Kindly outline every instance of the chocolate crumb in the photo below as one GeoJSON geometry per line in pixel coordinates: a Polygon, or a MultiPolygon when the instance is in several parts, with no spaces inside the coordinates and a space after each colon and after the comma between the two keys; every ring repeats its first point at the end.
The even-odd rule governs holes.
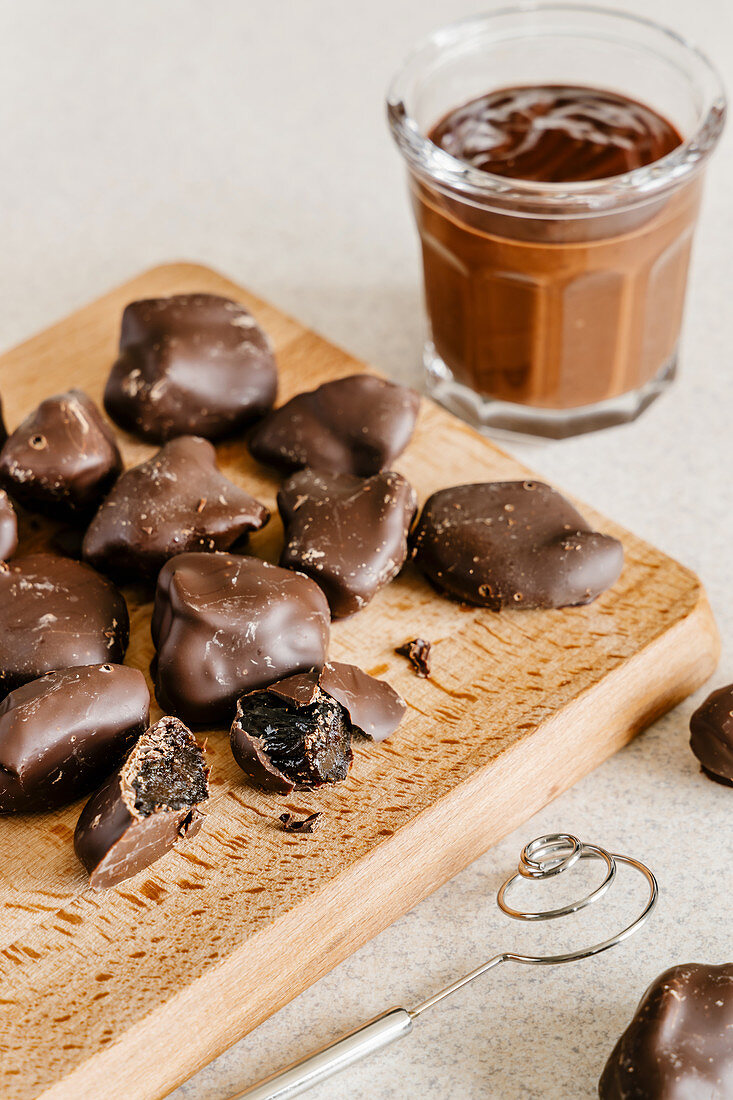
{"type": "Polygon", "coordinates": [[[320,811],[311,814],[306,818],[302,820],[296,819],[295,815],[286,812],[280,815],[279,819],[282,823],[285,832],[292,833],[308,834],[313,833],[318,819],[321,815],[320,811]]]}
{"type": "Polygon", "coordinates": [[[395,652],[399,655],[405,656],[410,662],[415,673],[422,678],[427,678],[430,674],[430,663],[431,642],[421,638],[416,638],[406,642],[402,645],[395,648],[395,652]]]}

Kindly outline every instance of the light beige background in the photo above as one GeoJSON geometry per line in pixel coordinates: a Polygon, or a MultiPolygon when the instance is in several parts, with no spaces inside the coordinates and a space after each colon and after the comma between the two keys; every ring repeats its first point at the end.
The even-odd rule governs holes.
{"type": "MultiPolygon", "coordinates": [[[[3,229],[0,262],[0,340],[7,347],[147,265],[177,257],[211,263],[364,358],[402,379],[415,381],[422,328],[417,250],[398,159],[384,125],[382,99],[389,77],[412,42],[430,28],[483,7],[460,0],[106,0],[4,0],[0,5],[0,207],[3,229]]],[[[687,719],[697,700],[690,700],[615,759],[569,792],[176,1093],[176,1100],[221,1100],[264,1072],[393,1003],[413,1003],[494,951],[518,943],[574,943],[586,931],[613,929],[634,911],[632,901],[608,900],[599,916],[559,934],[546,927],[526,933],[498,915],[492,897],[526,839],[548,830],[567,830],[646,859],[658,873],[662,891],[659,910],[648,930],[612,955],[562,970],[498,972],[421,1021],[412,1038],[313,1093],[314,1100],[464,1100],[572,1100],[593,1095],[604,1060],[648,981],[667,964],[694,959],[717,961],[733,957],[731,921],[733,793],[702,778],[687,748],[687,719]]],[[[729,130],[709,174],[685,327],[682,377],[675,389],[634,425],[565,443],[510,447],[536,468],[700,571],[712,598],[726,646],[715,685],[733,680],[733,198],[733,133],[729,130]]],[[[626,0],[640,14],[662,19],[702,43],[733,85],[733,7],[725,0],[626,0]]]]}

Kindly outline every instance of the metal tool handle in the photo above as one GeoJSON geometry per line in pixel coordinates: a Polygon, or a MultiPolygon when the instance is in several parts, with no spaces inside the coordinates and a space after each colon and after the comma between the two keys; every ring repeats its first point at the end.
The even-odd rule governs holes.
{"type": "Polygon", "coordinates": [[[234,1096],[229,1100],[288,1100],[333,1075],[366,1056],[386,1046],[410,1032],[413,1025],[413,1016],[405,1009],[400,1007],[391,1009],[351,1032],[310,1054],[257,1084],[234,1096]]]}

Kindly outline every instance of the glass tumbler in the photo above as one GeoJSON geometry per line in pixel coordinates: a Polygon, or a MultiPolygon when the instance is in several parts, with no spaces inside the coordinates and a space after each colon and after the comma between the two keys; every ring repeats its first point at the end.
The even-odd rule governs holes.
{"type": "Polygon", "coordinates": [[[416,47],[392,82],[387,107],[392,134],[407,163],[410,193],[422,247],[429,336],[424,348],[425,385],[435,398],[481,430],[501,429],[559,438],[633,419],[674,379],[691,247],[705,164],[723,129],[726,101],[719,75],[701,52],[670,30],[634,16],[587,5],[540,3],[497,10],[438,30],[416,47]],[[494,89],[541,84],[588,86],[613,91],[652,108],[675,126],[683,142],[662,159],[617,176],[572,183],[545,183],[494,175],[451,156],[428,138],[431,128],[453,109],[494,89]]]}

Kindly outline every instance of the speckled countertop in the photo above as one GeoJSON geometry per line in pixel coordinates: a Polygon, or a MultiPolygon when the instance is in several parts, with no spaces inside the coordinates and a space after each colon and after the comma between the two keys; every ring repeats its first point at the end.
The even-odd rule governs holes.
{"type": "MultiPolygon", "coordinates": [[[[401,164],[386,132],[381,103],[386,83],[408,46],[426,30],[484,6],[460,0],[372,0],[369,5],[318,0],[125,0],[1,1],[0,98],[3,168],[0,174],[2,343],[9,346],[146,266],[177,257],[215,265],[353,352],[403,380],[416,380],[421,327],[417,248],[403,184],[401,164]]],[[[662,901],[649,929],[625,947],[600,959],[553,971],[498,971],[424,1019],[411,1037],[311,1094],[315,1100],[480,1100],[571,1100],[592,1095],[605,1058],[647,982],[667,964],[694,959],[719,962],[733,955],[731,920],[733,793],[702,778],[687,747],[687,719],[697,700],[691,699],[441,889],[178,1091],[175,1100],[222,1100],[264,1072],[394,1003],[411,1004],[505,945],[566,943],[585,930],[520,929],[499,915],[492,897],[526,839],[546,831],[567,830],[646,859],[659,874],[662,901]]],[[[731,275],[733,127],[729,128],[709,173],[684,335],[682,376],[674,389],[635,424],[562,443],[508,446],[536,469],[696,569],[708,588],[725,644],[715,685],[733,680],[733,599],[730,586],[733,537],[733,279],[731,275]]],[[[703,44],[729,79],[733,73],[733,7],[725,0],[627,0],[634,11],[674,25],[703,44]]],[[[640,896],[623,892],[588,921],[587,935],[624,920],[640,896]]]]}

